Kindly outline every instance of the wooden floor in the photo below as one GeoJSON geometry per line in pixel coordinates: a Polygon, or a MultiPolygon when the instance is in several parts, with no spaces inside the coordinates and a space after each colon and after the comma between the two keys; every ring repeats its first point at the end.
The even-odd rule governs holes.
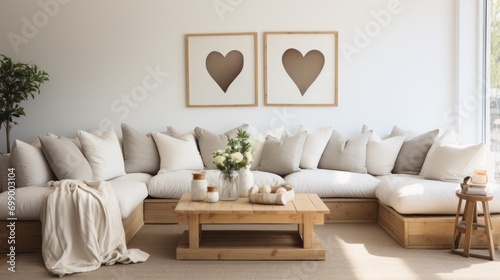
{"type": "Polygon", "coordinates": [[[261,231],[249,230],[247,231],[227,230],[222,231],[214,230],[203,231],[203,236],[200,242],[200,249],[189,249],[189,234],[186,230],[181,237],[176,253],[177,259],[201,259],[224,260],[264,260],[325,260],[325,251],[321,243],[319,238],[315,235],[313,246],[307,249],[303,248],[302,238],[297,231],[261,231]]]}

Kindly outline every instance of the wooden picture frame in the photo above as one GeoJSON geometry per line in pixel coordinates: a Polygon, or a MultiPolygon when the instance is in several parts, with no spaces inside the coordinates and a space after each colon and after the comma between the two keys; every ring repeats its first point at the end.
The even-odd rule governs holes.
{"type": "Polygon", "coordinates": [[[257,106],[258,102],[257,37],[256,31],[247,33],[223,33],[201,34],[185,34],[186,70],[186,89],[187,107],[221,107],[244,106],[257,106]]]}
{"type": "Polygon", "coordinates": [[[338,106],[338,32],[334,31],[317,32],[264,32],[264,68],[265,98],[264,105],[269,106],[338,106]]]}

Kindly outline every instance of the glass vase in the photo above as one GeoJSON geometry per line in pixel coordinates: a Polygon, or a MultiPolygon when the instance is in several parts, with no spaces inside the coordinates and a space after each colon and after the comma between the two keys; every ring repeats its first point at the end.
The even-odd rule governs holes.
{"type": "Polygon", "coordinates": [[[222,171],[219,176],[219,199],[222,200],[237,200],[239,195],[238,180],[238,172],[236,171],[222,171]]]}

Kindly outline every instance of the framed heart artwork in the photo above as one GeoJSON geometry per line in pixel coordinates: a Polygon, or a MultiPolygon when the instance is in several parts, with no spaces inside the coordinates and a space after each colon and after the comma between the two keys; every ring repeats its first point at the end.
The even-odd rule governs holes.
{"type": "Polygon", "coordinates": [[[257,65],[257,33],[219,33],[215,34],[185,34],[186,58],[186,94],[188,107],[216,107],[239,106],[258,106],[257,65]]]}
{"type": "Polygon", "coordinates": [[[264,55],[265,99],[264,104],[268,106],[338,106],[338,32],[333,31],[329,32],[264,32],[264,55]]]}

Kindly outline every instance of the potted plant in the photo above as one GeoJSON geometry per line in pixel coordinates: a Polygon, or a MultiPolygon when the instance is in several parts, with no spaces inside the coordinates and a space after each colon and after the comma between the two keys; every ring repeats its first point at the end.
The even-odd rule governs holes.
{"type": "Polygon", "coordinates": [[[39,94],[41,84],[49,80],[49,76],[46,72],[39,70],[37,66],[33,64],[17,63],[13,63],[11,59],[4,55],[0,55],[0,128],[5,127],[6,133],[7,153],[10,153],[10,133],[13,126],[17,124],[14,119],[26,115],[24,108],[20,106],[20,103],[30,97],[34,99],[35,97],[35,93],[39,94]]]}

